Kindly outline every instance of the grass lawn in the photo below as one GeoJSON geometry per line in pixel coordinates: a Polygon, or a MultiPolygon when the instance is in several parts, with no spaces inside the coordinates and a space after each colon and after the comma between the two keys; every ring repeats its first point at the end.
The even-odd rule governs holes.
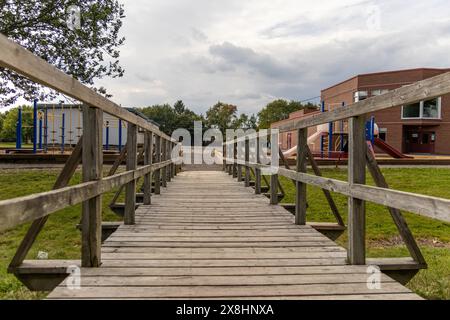
{"type": "MultiPolygon", "coordinates": [[[[38,251],[48,252],[49,259],[80,259],[81,245],[81,233],[76,227],[81,217],[81,205],[76,205],[51,215],[48,221],[31,250],[27,258],[32,259],[36,258],[38,251]]],[[[33,299],[45,297],[46,293],[32,293],[18,281],[13,275],[7,274],[7,267],[29,226],[27,224],[0,234],[0,299],[33,299]]],[[[0,170],[0,200],[21,196],[33,193],[46,191],[51,189],[58,175],[60,170],[0,170]]],[[[108,206],[115,192],[111,191],[103,196],[103,220],[108,221],[115,221],[119,218],[110,210],[108,206]]],[[[81,171],[77,171],[72,179],[71,184],[79,183],[81,179],[81,171]]]]}
{"type": "MultiPolygon", "coordinates": [[[[428,269],[420,271],[407,286],[415,292],[428,299],[450,299],[450,224],[411,213],[403,212],[405,218],[423,253],[428,264],[428,269]]],[[[450,199],[450,169],[446,168],[383,168],[382,170],[390,187],[398,190],[424,194],[450,199]]],[[[366,236],[367,244],[367,253],[369,257],[395,257],[410,256],[401,239],[389,213],[385,207],[371,203],[367,203],[367,232],[366,236]]],[[[307,186],[307,196],[309,207],[307,213],[307,220],[317,222],[335,221],[330,209],[321,190],[315,187],[307,186]]],[[[286,196],[282,202],[293,203],[295,195],[294,185],[288,178],[280,177],[286,196]]],[[[334,193],[333,197],[344,221],[347,221],[347,197],[334,193]]],[[[347,180],[347,169],[321,169],[324,176],[341,180],[347,180]]],[[[347,234],[346,232],[336,241],[346,248],[347,234]]],[[[367,171],[367,184],[374,185],[369,173],[367,171]]]]}
{"type": "MultiPolygon", "coordinates": [[[[427,299],[450,299],[450,224],[441,222],[405,212],[406,219],[413,233],[417,238],[429,265],[429,269],[421,271],[407,286],[427,299]]],[[[76,259],[80,257],[81,233],[74,227],[80,220],[80,204],[52,215],[27,258],[35,259],[38,251],[47,251],[50,259],[76,259]]],[[[378,205],[367,204],[367,233],[368,255],[372,257],[390,257],[407,256],[407,251],[400,241],[395,226],[386,209],[378,205]]],[[[388,182],[395,189],[443,197],[450,198],[450,169],[405,169],[383,169],[388,182]]],[[[59,171],[55,170],[0,170],[0,199],[6,199],[51,189],[59,171]]],[[[0,299],[32,299],[45,297],[45,293],[31,293],[13,276],[6,273],[7,266],[27,229],[28,224],[0,234],[0,299]]],[[[308,186],[308,221],[334,221],[321,191],[308,186]]],[[[106,207],[115,192],[111,192],[103,196],[103,218],[108,221],[117,220],[116,216],[106,207]]],[[[287,193],[283,202],[293,202],[295,190],[291,181],[282,178],[282,183],[287,193]]],[[[322,169],[325,176],[346,180],[346,170],[334,169],[322,169]]],[[[342,215],[346,220],[347,199],[341,195],[333,194],[342,215]]],[[[70,183],[80,182],[81,175],[78,171],[70,183]]],[[[345,233],[338,241],[344,247],[347,237],[345,233]]]]}
{"type": "MultiPolygon", "coordinates": [[[[16,143],[14,142],[0,142],[0,148],[16,148],[16,143]]],[[[30,144],[22,143],[22,148],[32,148],[33,146],[33,144],[30,144]]]]}

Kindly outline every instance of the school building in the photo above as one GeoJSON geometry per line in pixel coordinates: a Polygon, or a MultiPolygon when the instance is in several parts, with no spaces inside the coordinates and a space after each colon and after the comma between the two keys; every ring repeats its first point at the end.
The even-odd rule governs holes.
{"type": "MultiPolygon", "coordinates": [[[[373,116],[379,129],[379,138],[400,152],[412,154],[427,154],[450,155],[450,94],[431,99],[426,99],[417,103],[399,106],[372,113],[368,117],[373,116]]],[[[358,75],[322,90],[321,95],[325,111],[360,101],[374,96],[383,94],[391,90],[450,71],[450,69],[441,69],[421,68],[414,69],[364,74],[358,75]]],[[[344,141],[338,141],[347,133],[347,122],[333,123],[333,136],[331,145],[336,149],[343,145],[344,141]]],[[[296,146],[296,132],[284,132],[280,136],[282,150],[286,150],[296,146]]],[[[284,122],[309,116],[322,111],[318,110],[301,110],[291,114],[289,118],[272,124],[271,128],[275,128],[284,122]]],[[[308,131],[308,136],[317,135],[320,130],[327,130],[323,127],[312,128],[308,131]]],[[[308,141],[314,151],[318,152],[319,146],[317,141],[308,141]]],[[[322,136],[332,136],[325,132],[322,136]]]]}

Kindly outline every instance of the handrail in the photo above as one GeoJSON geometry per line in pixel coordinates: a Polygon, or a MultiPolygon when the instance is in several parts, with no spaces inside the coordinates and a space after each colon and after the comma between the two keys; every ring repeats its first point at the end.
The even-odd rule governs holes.
{"type": "MultiPolygon", "coordinates": [[[[11,40],[0,34],[0,67],[8,68],[26,77],[30,80],[65,94],[83,103],[83,139],[78,142],[76,152],[72,153],[58,179],[64,182],[55,184],[59,188],[51,191],[0,201],[0,232],[7,229],[26,222],[33,221],[21,243],[8,269],[12,273],[23,261],[51,213],[82,202],[82,267],[97,267],[101,265],[101,243],[102,205],[100,195],[117,187],[125,186],[124,224],[135,224],[136,184],[138,178],[144,177],[144,187],[145,203],[149,204],[151,196],[151,174],[158,178],[154,185],[159,186],[160,171],[163,170],[162,179],[164,185],[176,171],[175,159],[171,159],[170,148],[179,143],[161,131],[153,124],[123,108],[92,90],[11,40]],[[126,172],[103,178],[102,126],[103,122],[103,111],[127,122],[126,172]],[[144,130],[144,166],[138,168],[137,144],[138,127],[144,130]],[[74,186],[65,187],[81,161],[83,182],[74,186]],[[161,144],[167,147],[163,150],[156,148],[155,157],[158,163],[152,163],[153,149],[153,133],[157,146],[161,144]]],[[[114,172],[122,159],[122,154],[114,167],[114,172]]]]}
{"type": "Polygon", "coordinates": [[[0,66],[6,68],[13,70],[35,82],[49,87],[67,95],[88,105],[102,110],[121,119],[134,124],[155,134],[173,142],[178,142],[173,139],[161,131],[153,124],[121,107],[113,102],[90,89],[72,77],[66,74],[21,46],[10,40],[2,34],[0,34],[0,66]]]}
{"type": "Polygon", "coordinates": [[[10,199],[0,201],[0,232],[10,228],[45,216],[67,207],[75,205],[109,191],[120,186],[144,176],[150,172],[157,170],[170,165],[175,161],[168,159],[167,161],[140,167],[135,170],[128,171],[110,176],[97,181],[93,181],[82,183],[72,186],[10,199]]]}
{"type": "Polygon", "coordinates": [[[291,131],[345,119],[394,107],[417,102],[426,99],[430,99],[438,97],[442,95],[450,93],[450,71],[443,74],[402,87],[388,92],[382,95],[376,96],[351,104],[346,105],[323,113],[319,113],[300,119],[285,120],[283,124],[276,125],[272,128],[278,129],[282,132],[291,131]]]}
{"type": "MultiPolygon", "coordinates": [[[[450,222],[450,200],[448,199],[423,195],[409,192],[405,192],[391,189],[359,184],[351,184],[345,181],[313,175],[279,167],[277,171],[277,174],[296,181],[305,183],[323,189],[382,205],[412,212],[428,217],[446,222],[450,222]]],[[[229,164],[234,163],[255,169],[270,169],[272,165],[267,165],[236,159],[228,158],[224,158],[229,164]]]]}

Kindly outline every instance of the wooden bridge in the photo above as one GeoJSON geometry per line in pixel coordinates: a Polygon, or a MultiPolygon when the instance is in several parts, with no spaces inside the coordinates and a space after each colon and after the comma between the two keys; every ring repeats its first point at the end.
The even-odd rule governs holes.
{"type": "Polygon", "coordinates": [[[419,297],[387,276],[382,274],[380,290],[368,289],[368,275],[366,266],[351,266],[346,263],[346,251],[310,226],[297,226],[291,213],[279,206],[271,206],[264,195],[255,195],[253,190],[235,181],[223,172],[213,171],[186,171],[177,176],[161,195],[152,197],[152,206],[140,206],[136,213],[136,225],[122,226],[102,245],[102,266],[98,268],[82,268],[81,273],[81,290],[70,290],[64,282],[49,295],[50,299],[82,298],[87,299],[131,298],[146,299],[170,298],[181,299],[201,298],[210,299],[378,299],[418,299],[419,297]]]}
{"type": "Polygon", "coordinates": [[[36,82],[83,102],[83,135],[54,184],[54,190],[0,202],[0,231],[28,222],[32,222],[8,269],[31,289],[52,291],[48,297],[54,299],[79,298],[180,298],[379,299],[419,299],[399,282],[404,282],[427,265],[400,209],[450,222],[450,200],[398,191],[390,189],[365,141],[364,134],[365,115],[371,112],[450,93],[450,73],[445,74],[404,87],[379,96],[285,125],[280,131],[297,130],[298,145],[296,169],[292,170],[286,162],[267,164],[261,158],[262,138],[268,135],[272,140],[272,155],[278,153],[274,132],[263,133],[234,138],[223,143],[223,171],[181,171],[171,151],[178,143],[153,125],[94,92],[0,34],[0,66],[11,69],[36,82]],[[82,202],[81,234],[82,240],[81,261],[24,260],[51,213],[82,202]],[[349,118],[349,181],[324,178],[307,145],[307,127],[349,118]],[[365,201],[386,205],[412,258],[367,260],[365,250],[365,201]],[[102,130],[103,112],[115,115],[127,123],[127,144],[107,176],[103,178],[102,130]],[[307,222],[307,184],[322,189],[336,223],[329,225],[307,222]],[[102,194],[117,189],[110,207],[123,216],[123,224],[105,240],[115,226],[102,222],[102,194]],[[289,211],[279,204],[279,191],[283,194],[279,175],[292,180],[296,188],[295,204],[288,206],[289,211]],[[348,196],[347,227],[332,198],[332,192],[348,196]],[[348,227],[348,249],[340,248],[332,241],[334,232],[342,232],[348,227]],[[71,186],[67,185],[81,161],[84,182],[71,186]],[[368,267],[374,265],[384,272],[373,288],[368,267]],[[377,186],[366,185],[366,166],[377,186]],[[121,161],[126,161],[126,172],[116,173],[121,161]],[[121,191],[125,191],[125,203],[116,203],[121,191]],[[136,193],[139,179],[144,179],[141,194],[136,193]],[[136,141],[139,132],[145,138],[142,146],[136,141]],[[314,174],[306,173],[308,161],[314,174]],[[271,180],[262,184],[268,174],[271,180]],[[81,274],[77,274],[77,266],[81,266],[81,274]]]}

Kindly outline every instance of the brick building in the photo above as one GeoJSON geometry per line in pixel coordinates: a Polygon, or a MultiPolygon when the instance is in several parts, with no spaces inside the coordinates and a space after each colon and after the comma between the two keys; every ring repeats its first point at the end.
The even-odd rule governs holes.
{"type": "MultiPolygon", "coordinates": [[[[380,138],[396,149],[404,153],[416,153],[450,155],[450,94],[433,99],[426,100],[410,105],[399,106],[369,114],[374,117],[380,132],[380,138]]],[[[358,75],[321,91],[321,99],[325,105],[325,111],[340,107],[343,103],[350,104],[377,95],[383,94],[391,90],[450,71],[450,69],[437,69],[422,68],[416,69],[384,72],[358,75]]],[[[296,145],[296,136],[294,131],[281,134],[281,149],[288,149],[296,145]]],[[[285,121],[308,116],[313,112],[321,112],[307,109],[306,113],[302,111],[291,114],[289,119],[272,124],[273,128],[285,121]]],[[[333,130],[335,138],[341,133],[347,131],[347,122],[342,123],[334,123],[333,130]]],[[[311,128],[307,135],[312,136],[317,129],[311,128]]],[[[315,142],[312,147],[316,152],[319,146],[315,142]]],[[[333,145],[337,144],[333,140],[333,145]]]]}

